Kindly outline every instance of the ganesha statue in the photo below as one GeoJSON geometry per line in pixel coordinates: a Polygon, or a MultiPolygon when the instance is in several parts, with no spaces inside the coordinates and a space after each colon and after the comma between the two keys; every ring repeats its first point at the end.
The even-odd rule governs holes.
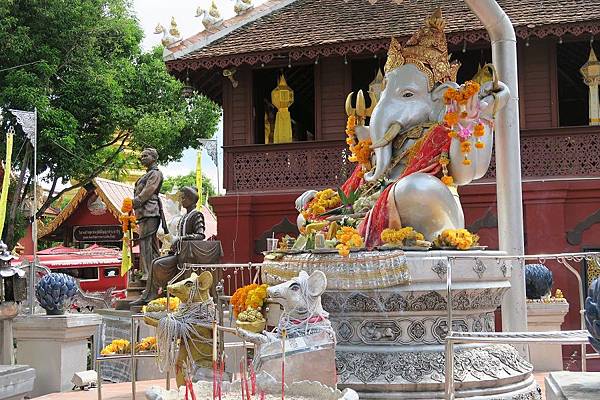
{"type": "MultiPolygon", "coordinates": [[[[396,39],[392,38],[385,67],[383,89],[377,102],[366,109],[363,94],[359,92],[355,108],[351,103],[352,92],[346,103],[346,110],[349,116],[346,133],[352,155],[349,160],[359,163],[354,172],[341,188],[343,200],[354,199],[352,212],[358,219],[358,230],[369,248],[380,245],[382,230],[410,227],[422,234],[427,241],[434,241],[443,230],[464,228],[464,216],[456,188],[484,176],[489,166],[492,155],[494,114],[505,106],[509,97],[508,87],[496,78],[484,83],[468,81],[461,85],[455,82],[460,64],[450,62],[444,30],[445,21],[439,8],[426,20],[425,25],[402,46],[396,39]]],[[[300,229],[324,216],[332,214],[328,206],[334,205],[347,211],[348,204],[325,203],[317,213],[307,211],[317,192],[308,190],[296,200],[296,207],[300,213],[298,223],[300,229]]]]}

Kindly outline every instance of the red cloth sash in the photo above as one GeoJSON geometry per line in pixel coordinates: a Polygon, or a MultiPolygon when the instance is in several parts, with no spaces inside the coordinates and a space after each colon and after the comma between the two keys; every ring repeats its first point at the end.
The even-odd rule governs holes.
{"type": "MultiPolygon", "coordinates": [[[[443,125],[436,125],[424,134],[425,138],[408,163],[406,168],[399,179],[417,172],[422,172],[434,175],[440,172],[439,157],[444,152],[449,152],[451,139],[448,135],[449,129],[443,125]]],[[[391,189],[395,185],[391,184],[384,190],[372,209],[361,223],[358,229],[362,237],[366,239],[365,244],[367,248],[372,248],[381,244],[380,236],[382,231],[388,227],[389,220],[388,199],[391,189]]]]}
{"type": "Polygon", "coordinates": [[[362,165],[358,164],[351,175],[341,187],[342,190],[347,197],[351,192],[355,191],[361,186],[363,182],[362,173],[362,165]]]}
{"type": "Polygon", "coordinates": [[[291,322],[295,325],[297,325],[301,324],[305,322],[310,323],[315,323],[323,321],[325,319],[321,316],[314,316],[306,320],[291,319],[290,322],[291,322]]]}

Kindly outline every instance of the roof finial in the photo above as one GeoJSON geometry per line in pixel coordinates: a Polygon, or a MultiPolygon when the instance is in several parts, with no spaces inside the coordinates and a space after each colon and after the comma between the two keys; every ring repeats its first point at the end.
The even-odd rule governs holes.
{"type": "Polygon", "coordinates": [[[202,23],[207,31],[210,31],[219,26],[223,23],[223,19],[220,14],[214,0],[213,0],[209,10],[206,10],[199,6],[196,13],[196,17],[202,17],[202,23]]]}
{"type": "Polygon", "coordinates": [[[236,0],[236,2],[234,6],[234,10],[236,14],[236,15],[240,15],[253,8],[252,0],[236,0]]]}

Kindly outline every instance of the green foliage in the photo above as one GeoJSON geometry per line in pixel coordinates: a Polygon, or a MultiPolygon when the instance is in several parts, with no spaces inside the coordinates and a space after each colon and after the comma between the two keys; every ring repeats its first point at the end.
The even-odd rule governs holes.
{"type": "MultiPolygon", "coordinates": [[[[196,95],[187,101],[180,96],[182,84],[169,74],[162,59],[162,47],[147,53],[141,51],[142,30],[131,12],[130,0],[1,0],[0,8],[0,106],[27,110],[38,109],[38,172],[48,171],[45,180],[52,181],[76,181],[83,185],[104,171],[118,177],[127,161],[119,145],[139,150],[145,147],[157,148],[162,163],[179,159],[186,148],[199,146],[196,139],[212,137],[216,131],[221,112],[220,107],[204,96],[196,95]]],[[[23,146],[23,135],[15,135],[15,151],[23,146]]],[[[52,196],[47,204],[51,204],[57,196],[52,196]]],[[[22,161],[16,158],[15,166],[22,161]]]]}
{"type": "MultiPolygon", "coordinates": [[[[163,182],[161,189],[161,193],[169,193],[174,187],[181,188],[187,186],[196,187],[196,175],[194,171],[186,175],[177,176],[166,178],[163,182]]],[[[217,193],[213,184],[211,180],[204,175],[203,176],[202,186],[203,198],[203,202],[206,203],[207,199],[210,197],[216,196],[217,193]]]]}

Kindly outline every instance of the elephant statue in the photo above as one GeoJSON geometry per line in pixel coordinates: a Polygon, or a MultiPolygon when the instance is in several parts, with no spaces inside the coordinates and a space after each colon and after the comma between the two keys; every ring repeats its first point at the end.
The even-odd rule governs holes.
{"type": "MultiPolygon", "coordinates": [[[[370,141],[372,167],[365,171],[359,187],[355,188],[360,193],[363,187],[370,187],[383,181],[381,195],[358,227],[368,248],[380,244],[379,235],[383,229],[410,226],[423,234],[426,240],[433,241],[443,230],[464,228],[464,216],[456,188],[484,176],[490,164],[493,142],[493,122],[495,113],[506,105],[509,98],[509,91],[506,85],[496,80],[479,85],[469,81],[462,86],[455,82],[459,64],[449,62],[446,40],[443,30],[445,23],[440,10],[436,10],[426,23],[403,47],[392,37],[385,70],[384,88],[376,105],[372,108],[369,125],[365,126],[365,115],[357,115],[356,135],[359,140],[367,135],[370,141]],[[469,84],[475,88],[468,98],[459,98],[456,114],[462,124],[448,120],[452,94],[463,90],[469,84]],[[478,125],[477,135],[473,134],[474,125],[478,125]]],[[[297,199],[296,207],[300,212],[311,200],[315,192],[306,192],[297,199]]],[[[360,107],[358,98],[356,109],[345,107],[352,114],[365,109],[364,105],[360,107]]],[[[304,217],[299,217],[298,223],[303,224],[304,217]]]]}

